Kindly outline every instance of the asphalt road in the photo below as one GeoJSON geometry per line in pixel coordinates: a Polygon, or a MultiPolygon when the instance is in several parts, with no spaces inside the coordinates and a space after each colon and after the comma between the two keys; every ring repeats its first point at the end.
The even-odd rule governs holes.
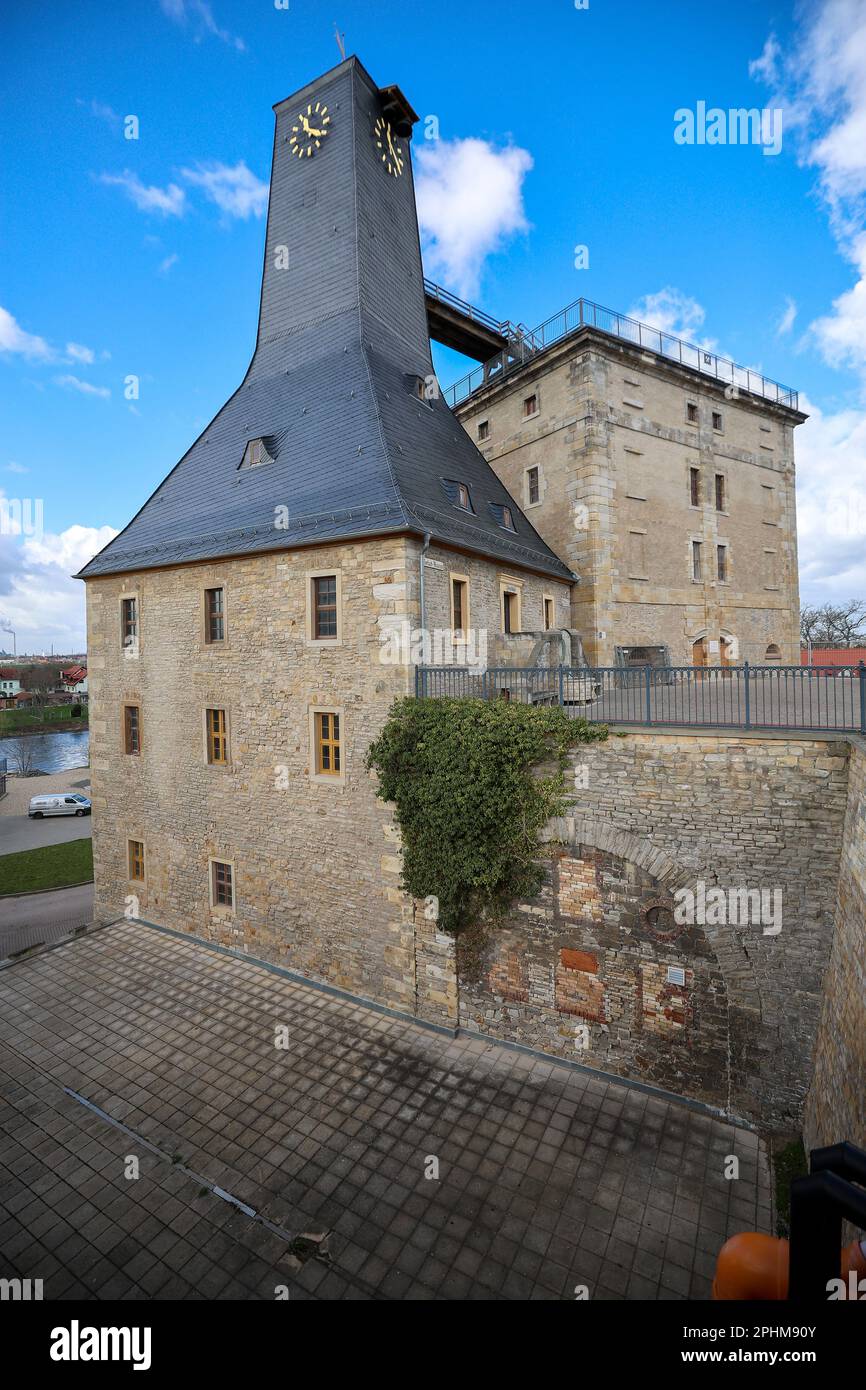
{"type": "Polygon", "coordinates": [[[61,816],[30,820],[26,813],[22,815],[4,815],[0,820],[0,855],[90,837],[92,833],[92,816],[61,816]]]}
{"type": "Polygon", "coordinates": [[[90,883],[39,893],[0,898],[0,958],[35,945],[55,940],[78,926],[89,924],[92,920],[94,885],[90,883]]]}

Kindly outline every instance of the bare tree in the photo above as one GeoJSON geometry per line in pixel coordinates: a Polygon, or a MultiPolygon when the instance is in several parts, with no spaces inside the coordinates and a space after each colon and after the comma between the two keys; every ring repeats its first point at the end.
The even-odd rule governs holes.
{"type": "Polygon", "coordinates": [[[828,646],[851,647],[866,641],[866,600],[851,599],[841,604],[805,605],[801,611],[800,629],[802,642],[828,646]]]}
{"type": "Polygon", "coordinates": [[[24,737],[19,740],[18,746],[9,754],[9,759],[14,770],[22,777],[31,777],[36,770],[34,765],[35,761],[35,750],[32,739],[24,737]]]}

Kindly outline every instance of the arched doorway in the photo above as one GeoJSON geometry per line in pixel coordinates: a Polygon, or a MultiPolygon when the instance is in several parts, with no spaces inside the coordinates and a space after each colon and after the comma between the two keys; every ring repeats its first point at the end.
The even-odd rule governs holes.
{"type": "Polygon", "coordinates": [[[767,647],[765,655],[765,662],[768,664],[779,664],[781,660],[781,654],[779,646],[775,643],[771,643],[767,647]]]}
{"type": "Polygon", "coordinates": [[[695,640],[692,645],[692,666],[704,668],[707,666],[707,640],[705,636],[695,640]]]}

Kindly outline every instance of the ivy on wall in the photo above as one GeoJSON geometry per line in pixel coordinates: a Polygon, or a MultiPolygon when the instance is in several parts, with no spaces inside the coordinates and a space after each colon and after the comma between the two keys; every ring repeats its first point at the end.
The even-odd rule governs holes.
{"type": "Polygon", "coordinates": [[[403,885],[415,899],[437,898],[439,927],[457,933],[482,917],[496,917],[513,899],[535,896],[543,879],[537,836],[550,817],[565,813],[564,768],[569,747],[607,738],[607,729],[570,716],[560,707],[536,707],[499,700],[403,698],[395,702],[379,738],[370,746],[366,766],[379,774],[378,796],[394,804],[403,842],[403,885]]]}

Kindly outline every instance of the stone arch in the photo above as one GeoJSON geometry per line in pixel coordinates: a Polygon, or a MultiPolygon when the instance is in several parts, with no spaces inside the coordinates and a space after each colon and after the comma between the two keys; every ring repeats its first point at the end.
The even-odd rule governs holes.
{"type": "MultiPolygon", "coordinates": [[[[573,815],[551,820],[541,836],[546,843],[563,843],[571,849],[583,845],[611,853],[636,864],[654,877],[672,894],[679,890],[695,891],[698,883],[703,882],[709,887],[717,885],[716,875],[712,869],[695,870],[682,865],[645,838],[603,821],[573,815]]],[[[729,1004],[760,1016],[761,1000],[753,965],[741,941],[729,929],[707,924],[701,928],[714,953],[728,993],[729,1004]]]]}

